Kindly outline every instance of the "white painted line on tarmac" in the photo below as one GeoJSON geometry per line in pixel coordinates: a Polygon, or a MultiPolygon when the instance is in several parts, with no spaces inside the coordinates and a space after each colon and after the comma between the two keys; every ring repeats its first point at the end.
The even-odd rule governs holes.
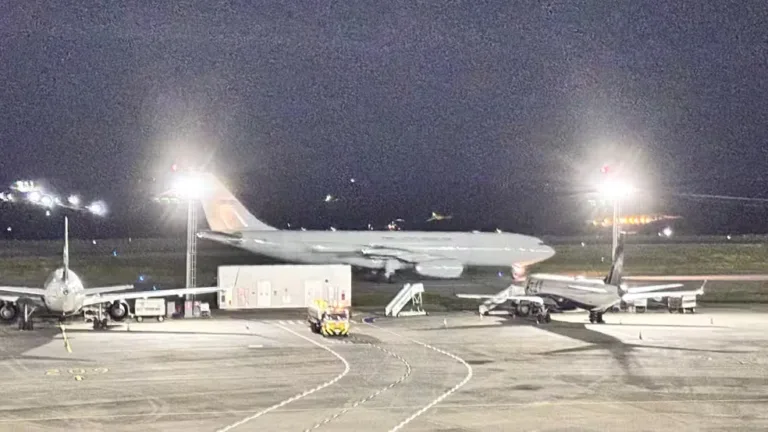
{"type": "Polygon", "coordinates": [[[248,348],[263,348],[263,345],[248,345],[248,348]]]}
{"type": "Polygon", "coordinates": [[[383,328],[370,323],[365,323],[368,325],[394,335],[400,338],[410,341],[439,353],[447,356],[455,360],[464,365],[467,370],[467,375],[462,381],[452,388],[447,391],[412,415],[393,428],[388,431],[390,432],[395,432],[401,429],[428,410],[439,403],[458,390],[471,380],[473,373],[472,367],[463,359],[453,354],[417,340],[405,337],[388,329],[383,328]]]}
{"type": "Polygon", "coordinates": [[[217,432],[225,432],[235,428],[260,417],[270,412],[325,388],[334,384],[349,373],[350,366],[347,360],[329,347],[287,328],[281,325],[276,326],[321,348],[329,352],[341,361],[344,365],[344,371],[331,380],[311,389],[305,391],[290,398],[280,402],[228,426],[218,430],[217,432]]]}
{"type": "Polygon", "coordinates": [[[356,401],[351,405],[336,413],[317,423],[311,429],[307,429],[303,432],[310,432],[321,427],[338,418],[353,409],[369,401],[406,380],[411,374],[412,369],[410,364],[403,358],[399,355],[380,346],[368,343],[366,345],[373,347],[398,360],[405,365],[406,369],[405,373],[397,380],[369,395],[366,398],[356,401]]]}

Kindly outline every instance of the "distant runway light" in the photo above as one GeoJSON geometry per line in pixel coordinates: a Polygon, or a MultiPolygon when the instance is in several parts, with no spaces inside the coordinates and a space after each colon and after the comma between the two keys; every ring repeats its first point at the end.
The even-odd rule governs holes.
{"type": "Polygon", "coordinates": [[[72,195],[68,197],[68,203],[74,206],[79,206],[81,201],[80,202],[80,198],[76,195],[72,195]]]}
{"type": "Polygon", "coordinates": [[[50,210],[46,210],[45,215],[48,217],[52,216],[51,215],[51,211],[50,210]]]}
{"type": "Polygon", "coordinates": [[[12,227],[10,226],[8,226],[6,230],[8,232],[12,232],[12,227]]]}

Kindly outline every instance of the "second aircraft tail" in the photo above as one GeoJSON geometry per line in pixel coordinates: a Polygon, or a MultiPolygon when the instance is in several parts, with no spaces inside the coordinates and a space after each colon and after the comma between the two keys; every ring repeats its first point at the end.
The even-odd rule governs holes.
{"type": "Polygon", "coordinates": [[[206,219],[211,229],[211,230],[226,233],[245,231],[273,231],[278,229],[259,220],[243,206],[243,204],[212,174],[204,174],[206,192],[201,200],[206,219]]]}

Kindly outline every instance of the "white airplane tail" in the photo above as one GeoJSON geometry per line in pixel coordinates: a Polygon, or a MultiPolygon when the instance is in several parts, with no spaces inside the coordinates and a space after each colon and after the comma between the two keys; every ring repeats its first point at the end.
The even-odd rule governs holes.
{"type": "Polygon", "coordinates": [[[68,230],[68,219],[65,215],[64,220],[64,236],[63,259],[63,266],[64,270],[62,276],[64,281],[68,281],[69,267],[69,253],[68,230]]]}
{"type": "Polygon", "coordinates": [[[241,202],[212,174],[205,174],[206,192],[201,200],[206,219],[212,231],[227,233],[243,231],[273,231],[278,229],[259,220],[243,206],[241,202]]]}

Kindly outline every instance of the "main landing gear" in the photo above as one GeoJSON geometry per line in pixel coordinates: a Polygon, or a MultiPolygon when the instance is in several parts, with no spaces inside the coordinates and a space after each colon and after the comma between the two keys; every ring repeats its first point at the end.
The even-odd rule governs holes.
{"type": "Polygon", "coordinates": [[[22,315],[19,318],[18,324],[19,330],[25,330],[29,331],[34,330],[34,323],[31,318],[33,313],[36,309],[35,307],[31,307],[26,304],[23,307],[22,315]]]}
{"type": "Polygon", "coordinates": [[[535,316],[536,322],[540,324],[543,323],[551,323],[551,316],[548,307],[534,303],[529,303],[525,302],[519,304],[512,309],[511,310],[509,315],[523,317],[535,316]]]}
{"type": "Polygon", "coordinates": [[[605,322],[603,319],[603,313],[601,312],[590,311],[589,314],[589,319],[590,323],[595,323],[604,324],[605,322]]]}

